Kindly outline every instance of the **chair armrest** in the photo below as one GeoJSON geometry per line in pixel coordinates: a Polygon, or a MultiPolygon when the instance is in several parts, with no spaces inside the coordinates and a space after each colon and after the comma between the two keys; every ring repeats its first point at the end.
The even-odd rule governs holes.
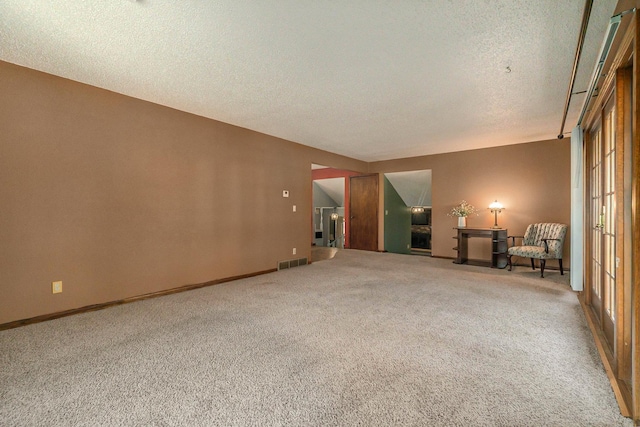
{"type": "Polygon", "coordinates": [[[544,238],[540,240],[544,241],[543,242],[545,247],[545,253],[549,253],[548,242],[548,241],[552,240],[556,240],[558,241],[561,239],[553,238],[544,238]]]}
{"type": "Polygon", "coordinates": [[[518,236],[512,235],[514,236],[507,236],[507,239],[511,238],[512,240],[512,246],[515,246],[515,239],[518,238],[522,239],[525,237],[523,236],[518,236]]]}

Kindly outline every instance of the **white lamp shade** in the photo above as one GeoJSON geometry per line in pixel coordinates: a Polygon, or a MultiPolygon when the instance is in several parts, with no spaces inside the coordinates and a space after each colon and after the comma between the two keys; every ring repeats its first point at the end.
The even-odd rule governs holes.
{"type": "Polygon", "coordinates": [[[489,205],[489,209],[494,210],[500,210],[504,208],[502,204],[496,200],[489,205]]]}

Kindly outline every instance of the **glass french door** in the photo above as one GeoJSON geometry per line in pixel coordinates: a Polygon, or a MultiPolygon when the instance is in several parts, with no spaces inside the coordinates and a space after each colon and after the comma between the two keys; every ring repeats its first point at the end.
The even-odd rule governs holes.
{"type": "Polygon", "coordinates": [[[604,332],[610,347],[614,348],[616,313],[616,207],[616,140],[616,113],[613,95],[607,103],[603,112],[601,123],[595,127],[591,133],[590,162],[590,248],[589,258],[590,262],[590,302],[604,332]]]}

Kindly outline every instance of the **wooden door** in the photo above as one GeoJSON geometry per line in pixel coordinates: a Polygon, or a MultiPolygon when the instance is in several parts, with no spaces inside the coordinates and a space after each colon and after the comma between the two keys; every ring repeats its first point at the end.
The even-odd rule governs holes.
{"type": "Polygon", "coordinates": [[[603,302],[604,306],[603,326],[605,334],[612,348],[614,348],[614,340],[616,317],[616,273],[617,267],[616,244],[616,185],[616,171],[615,110],[612,97],[605,110],[603,131],[604,141],[602,155],[603,165],[602,200],[603,204],[602,245],[602,288],[604,298],[603,302]]]}
{"type": "Polygon", "coordinates": [[[618,377],[625,385],[630,395],[633,388],[632,376],[633,370],[632,330],[634,311],[632,301],[633,292],[632,283],[632,265],[633,245],[631,220],[632,216],[633,196],[632,192],[634,187],[632,175],[634,171],[633,162],[633,98],[632,94],[633,68],[629,67],[617,70],[616,81],[616,103],[617,117],[616,142],[617,172],[618,176],[616,180],[617,206],[617,218],[615,218],[617,227],[616,252],[617,277],[616,314],[616,339],[617,373],[618,377]]]}
{"type": "Polygon", "coordinates": [[[378,249],[378,200],[379,196],[378,181],[378,174],[372,175],[350,177],[350,249],[357,249],[375,251],[378,249]]]}
{"type": "Polygon", "coordinates": [[[640,426],[640,339],[640,287],[640,253],[637,249],[640,238],[640,187],[638,183],[640,159],[640,81],[637,77],[640,69],[640,14],[635,12],[617,47],[614,42],[615,56],[610,60],[611,66],[602,72],[603,78],[599,84],[599,95],[594,99],[586,117],[585,147],[585,284],[584,301],[589,308],[585,311],[623,415],[630,416],[640,426]],[[603,96],[610,93],[614,96],[603,96]]]}
{"type": "Polygon", "coordinates": [[[603,298],[602,283],[602,271],[601,248],[603,223],[602,208],[603,207],[601,190],[602,174],[601,150],[602,134],[602,128],[600,124],[591,132],[590,139],[589,156],[590,160],[589,165],[590,168],[589,185],[590,202],[589,213],[589,270],[590,303],[600,323],[602,322],[602,302],[603,298]]]}
{"type": "Polygon", "coordinates": [[[597,125],[591,133],[589,151],[590,169],[589,190],[590,196],[589,265],[590,305],[592,306],[611,349],[614,349],[616,314],[616,270],[617,266],[616,247],[616,170],[615,111],[613,97],[607,104],[603,112],[602,125],[597,125]]]}

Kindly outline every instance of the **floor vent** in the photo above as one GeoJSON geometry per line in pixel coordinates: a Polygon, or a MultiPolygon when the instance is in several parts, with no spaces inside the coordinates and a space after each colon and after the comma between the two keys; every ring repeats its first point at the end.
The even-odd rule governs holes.
{"type": "Polygon", "coordinates": [[[296,259],[278,262],[278,270],[281,270],[309,264],[307,258],[299,258],[301,259],[296,259]]]}

